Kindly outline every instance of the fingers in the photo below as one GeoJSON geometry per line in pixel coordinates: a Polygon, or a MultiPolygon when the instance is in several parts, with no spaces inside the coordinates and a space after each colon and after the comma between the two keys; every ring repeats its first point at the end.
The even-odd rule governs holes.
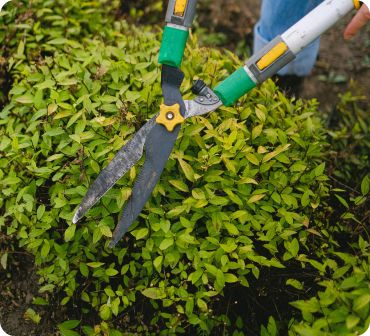
{"type": "Polygon", "coordinates": [[[345,39],[349,39],[353,37],[370,19],[370,13],[369,9],[366,5],[362,5],[362,7],[360,8],[355,16],[350,23],[349,23],[344,32],[344,37],[345,39]]]}

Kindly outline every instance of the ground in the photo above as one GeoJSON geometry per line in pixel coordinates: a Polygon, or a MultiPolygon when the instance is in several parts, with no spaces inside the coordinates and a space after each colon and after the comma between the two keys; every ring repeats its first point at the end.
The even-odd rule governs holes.
{"type": "Polygon", "coordinates": [[[41,295],[38,292],[39,286],[32,256],[23,251],[18,253],[11,255],[7,271],[0,270],[0,323],[4,331],[13,336],[49,336],[55,334],[57,324],[69,318],[64,307],[58,307],[58,299],[52,298],[53,304],[50,306],[38,306],[32,305],[33,298],[41,295]],[[40,324],[36,324],[27,317],[26,310],[32,306],[36,312],[40,314],[41,318],[40,324]]]}
{"type": "MultiPolygon", "coordinates": [[[[338,94],[345,92],[351,87],[355,89],[369,101],[370,83],[370,25],[357,36],[349,42],[343,40],[342,33],[345,26],[353,14],[351,14],[322,37],[320,56],[314,71],[305,81],[302,98],[317,98],[320,103],[320,111],[327,113],[334,111],[338,98],[338,94]]],[[[23,315],[29,307],[33,297],[38,295],[37,278],[31,255],[10,255],[7,270],[0,269],[0,319],[3,329],[12,336],[35,335],[54,335],[56,324],[64,320],[66,312],[57,304],[51,307],[33,306],[42,318],[40,325],[24,320],[23,315]]],[[[260,0],[216,0],[203,8],[198,23],[214,33],[225,33],[221,46],[233,50],[250,47],[252,27],[258,17],[259,6],[260,0]],[[246,42],[240,44],[242,40],[246,42]]],[[[4,243],[1,236],[0,243],[4,243]]]]}

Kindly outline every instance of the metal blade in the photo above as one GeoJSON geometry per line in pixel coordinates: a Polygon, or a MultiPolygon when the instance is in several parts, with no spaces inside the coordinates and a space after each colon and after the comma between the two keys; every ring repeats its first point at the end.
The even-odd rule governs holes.
{"type": "MultiPolygon", "coordinates": [[[[168,160],[170,154],[175,143],[181,127],[180,125],[176,126],[173,132],[169,132],[163,125],[156,124],[149,133],[145,142],[145,162],[134,185],[131,196],[125,206],[120,220],[113,234],[113,238],[109,246],[113,248],[127,230],[136,219],[150,196],[168,160]]],[[[185,116],[186,108],[179,89],[185,75],[177,68],[165,65],[162,65],[162,90],[164,98],[164,103],[168,106],[179,104],[182,116],[185,116]]]]}
{"type": "Polygon", "coordinates": [[[120,150],[104,170],[100,174],[90,187],[85,196],[74,216],[73,223],[77,223],[89,209],[95,205],[108,190],[112,188],[115,183],[128,171],[129,171],[136,162],[142,157],[145,141],[147,136],[155,124],[156,115],[146,123],[125,146],[120,149],[120,150]]]}
{"type": "Polygon", "coordinates": [[[185,115],[185,119],[189,118],[193,116],[197,116],[209,113],[215,110],[219,107],[223,105],[223,104],[219,97],[215,93],[215,92],[208,87],[203,81],[197,80],[194,85],[192,89],[193,93],[197,94],[197,97],[193,100],[186,100],[184,101],[186,109],[185,115]],[[198,86],[200,83],[200,87],[198,86]]]}
{"type": "Polygon", "coordinates": [[[202,104],[195,100],[186,100],[184,101],[186,108],[185,119],[192,118],[190,117],[198,116],[210,113],[218,108],[223,105],[221,101],[220,100],[211,104],[202,104]]]}
{"type": "Polygon", "coordinates": [[[180,130],[180,125],[176,127],[173,132],[169,132],[161,125],[156,124],[148,135],[145,145],[145,162],[134,185],[131,196],[127,202],[124,209],[120,220],[113,234],[113,238],[108,247],[114,247],[139,215],[151,194],[167,162],[180,130]]]}

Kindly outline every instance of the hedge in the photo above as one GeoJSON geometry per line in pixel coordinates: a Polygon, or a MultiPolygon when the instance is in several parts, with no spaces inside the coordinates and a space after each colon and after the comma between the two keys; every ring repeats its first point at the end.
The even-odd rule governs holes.
{"type": "MultiPolygon", "coordinates": [[[[72,224],[73,214],[92,181],[144,122],[158,111],[161,101],[160,68],[157,62],[160,34],[145,27],[135,27],[113,17],[115,3],[74,1],[35,1],[27,5],[8,5],[1,15],[0,23],[10,28],[1,37],[10,91],[2,97],[3,108],[0,114],[0,229],[12,242],[1,251],[4,261],[10,250],[22,248],[33,254],[39,277],[40,297],[34,298],[34,305],[47,303],[48,294],[59,293],[62,306],[78,302],[81,314],[58,326],[62,335],[93,335],[109,331],[109,335],[134,334],[218,334],[222,331],[235,335],[246,333],[253,322],[245,315],[232,316],[233,308],[226,305],[228,290],[243,292],[270,269],[298,269],[297,274],[284,279],[283,290],[295,293],[291,305],[297,309],[292,319],[281,319],[272,312],[260,330],[261,335],[278,335],[279,331],[294,335],[355,334],[369,324],[369,241],[366,229],[359,231],[347,251],[336,238],[336,233],[349,233],[347,220],[364,224],[351,213],[351,205],[364,206],[369,189],[369,178],[362,178],[361,194],[349,200],[335,190],[327,174],[325,162],[329,153],[327,132],[315,101],[288,100],[270,80],[231,107],[223,107],[210,115],[190,119],[185,123],[160,181],[138,219],[119,244],[112,250],[107,247],[121,210],[130,193],[142,161],[113,187],[77,226],[72,224]],[[322,216],[330,210],[330,196],[346,208],[334,227],[322,216]],[[86,325],[85,320],[93,310],[99,314],[99,326],[86,325]],[[307,292],[312,283],[299,274],[306,271],[313,275],[314,292],[307,292]]],[[[193,35],[182,68],[186,77],[182,89],[185,98],[191,98],[190,88],[193,79],[199,77],[213,86],[233,71],[241,62],[230,52],[200,47],[193,35]]]]}

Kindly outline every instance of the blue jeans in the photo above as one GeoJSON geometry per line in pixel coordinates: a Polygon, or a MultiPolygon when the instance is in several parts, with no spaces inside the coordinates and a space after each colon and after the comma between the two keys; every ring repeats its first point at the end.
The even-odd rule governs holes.
{"type": "MultiPolygon", "coordinates": [[[[322,0],[262,0],[261,15],[259,22],[258,21],[254,28],[254,52],[260,49],[266,44],[274,38],[284,32],[314,8],[322,2],[322,0]]],[[[319,49],[320,40],[318,39],[313,42],[297,55],[296,59],[279,71],[279,75],[289,75],[306,76],[310,73],[316,61],[319,49]]]]}

